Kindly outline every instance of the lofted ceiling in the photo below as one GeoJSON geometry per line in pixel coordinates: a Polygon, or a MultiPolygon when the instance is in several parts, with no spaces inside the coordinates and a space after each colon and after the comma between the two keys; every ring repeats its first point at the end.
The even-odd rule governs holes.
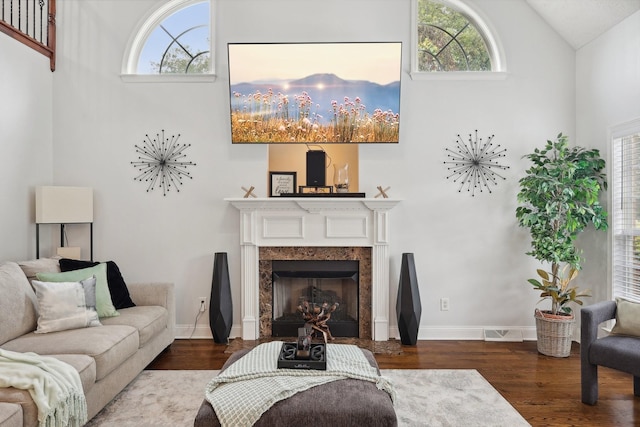
{"type": "Polygon", "coordinates": [[[596,38],[600,35],[640,9],[640,0],[526,0],[531,7],[575,49],[578,49],[596,38]]]}

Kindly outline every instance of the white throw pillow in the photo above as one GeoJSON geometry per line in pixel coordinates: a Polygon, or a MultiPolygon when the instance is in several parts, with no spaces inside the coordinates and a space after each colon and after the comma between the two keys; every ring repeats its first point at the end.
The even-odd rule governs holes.
{"type": "Polygon", "coordinates": [[[36,333],[46,333],[101,325],[96,309],[96,278],[92,277],[78,282],[44,282],[36,280],[31,281],[35,290],[38,303],[38,317],[36,333]]]}

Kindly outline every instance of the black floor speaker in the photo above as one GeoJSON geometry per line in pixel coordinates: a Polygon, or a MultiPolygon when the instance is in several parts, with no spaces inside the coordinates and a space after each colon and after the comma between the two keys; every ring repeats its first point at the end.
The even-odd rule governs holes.
{"type": "Polygon", "coordinates": [[[306,154],[306,167],[307,165],[306,182],[307,186],[326,186],[326,155],[324,151],[318,150],[309,150],[306,154]]]}

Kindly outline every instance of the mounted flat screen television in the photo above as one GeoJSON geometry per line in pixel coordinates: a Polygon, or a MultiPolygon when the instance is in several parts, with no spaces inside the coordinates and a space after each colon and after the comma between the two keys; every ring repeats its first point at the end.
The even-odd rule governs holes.
{"type": "Polygon", "coordinates": [[[401,42],[363,42],[359,43],[228,43],[228,54],[232,143],[299,144],[353,143],[399,143],[400,122],[401,42]]]}

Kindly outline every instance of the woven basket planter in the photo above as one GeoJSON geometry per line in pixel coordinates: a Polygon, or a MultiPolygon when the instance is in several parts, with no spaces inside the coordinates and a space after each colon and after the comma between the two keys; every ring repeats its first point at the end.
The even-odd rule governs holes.
{"type": "Polygon", "coordinates": [[[572,334],[575,321],[574,316],[554,315],[544,311],[536,310],[534,316],[536,320],[537,338],[537,350],[542,354],[555,357],[569,357],[571,348],[572,334]]]}

